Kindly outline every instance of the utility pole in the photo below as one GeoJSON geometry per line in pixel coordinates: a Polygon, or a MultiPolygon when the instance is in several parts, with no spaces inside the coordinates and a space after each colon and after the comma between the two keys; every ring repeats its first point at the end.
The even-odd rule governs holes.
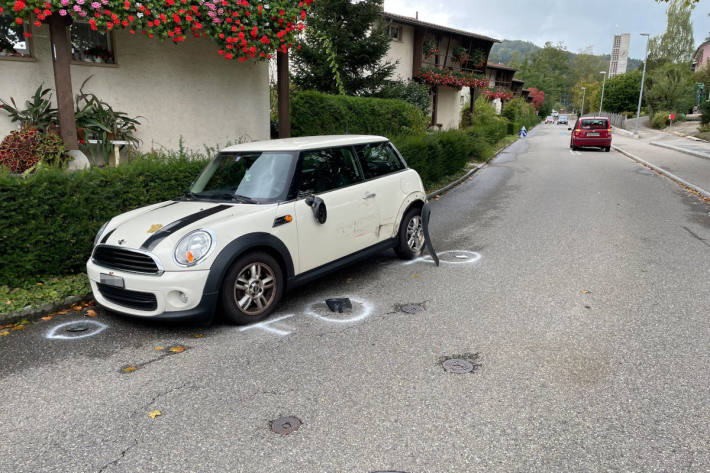
{"type": "Polygon", "coordinates": [[[601,74],[603,74],[603,85],[602,90],[600,103],[599,114],[601,116],[603,104],[604,94],[605,87],[606,71],[600,71],[601,74]]]}
{"type": "Polygon", "coordinates": [[[638,132],[640,117],[641,107],[644,85],[646,68],[648,53],[648,47],[650,34],[646,33],[642,33],[641,36],[646,36],[647,38],[646,48],[642,76],[642,80],[640,90],[637,112],[637,119],[636,119],[634,135],[638,138],[638,132]]]}
{"type": "Polygon", "coordinates": [[[580,118],[583,116],[584,112],[584,105],[586,93],[586,87],[581,87],[581,88],[583,91],[583,96],[581,108],[580,113],[580,118]]]}

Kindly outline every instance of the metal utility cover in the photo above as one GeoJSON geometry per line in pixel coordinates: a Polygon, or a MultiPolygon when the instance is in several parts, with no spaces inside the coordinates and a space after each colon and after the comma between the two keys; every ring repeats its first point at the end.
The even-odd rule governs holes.
{"type": "Polygon", "coordinates": [[[472,372],[474,369],[474,365],[469,361],[464,359],[458,358],[452,358],[454,359],[449,359],[443,362],[443,366],[446,371],[456,374],[463,374],[472,372]]]}
{"type": "Polygon", "coordinates": [[[293,416],[286,417],[282,417],[272,421],[271,424],[271,430],[275,433],[282,435],[287,435],[299,429],[302,423],[297,417],[293,416]]]}

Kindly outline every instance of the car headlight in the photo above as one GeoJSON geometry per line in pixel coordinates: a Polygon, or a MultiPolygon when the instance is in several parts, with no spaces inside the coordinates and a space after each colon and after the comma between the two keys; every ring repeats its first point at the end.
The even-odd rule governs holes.
{"type": "Polygon", "coordinates": [[[214,234],[207,230],[201,229],[192,232],[182,238],[175,248],[174,255],[175,260],[179,265],[186,266],[191,266],[195,265],[205,258],[211,250],[215,242],[214,234]]]}
{"type": "Polygon", "coordinates": [[[108,221],[102,225],[99,230],[95,237],[94,241],[93,246],[96,246],[98,243],[103,233],[110,221],[108,221]]]}

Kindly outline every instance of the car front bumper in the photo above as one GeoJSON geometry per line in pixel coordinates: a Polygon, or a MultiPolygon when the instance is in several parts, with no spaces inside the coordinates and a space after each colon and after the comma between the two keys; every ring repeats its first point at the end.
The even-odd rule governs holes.
{"type": "Polygon", "coordinates": [[[194,271],[169,271],[159,275],[140,274],[102,267],[90,260],[87,263],[87,272],[94,298],[99,305],[112,311],[127,315],[145,318],[173,319],[177,320],[209,318],[213,315],[217,294],[204,294],[205,286],[210,270],[194,271]],[[101,285],[99,277],[102,273],[123,278],[124,288],[101,285]]]}

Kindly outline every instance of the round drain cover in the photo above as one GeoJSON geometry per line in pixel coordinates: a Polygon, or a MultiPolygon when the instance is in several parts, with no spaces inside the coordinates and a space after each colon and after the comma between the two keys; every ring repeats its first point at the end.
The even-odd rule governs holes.
{"type": "Polygon", "coordinates": [[[287,435],[299,429],[302,423],[297,417],[291,416],[286,417],[282,417],[271,422],[271,430],[275,433],[282,435],[287,435]]]}
{"type": "Polygon", "coordinates": [[[83,324],[75,324],[65,327],[65,331],[70,332],[82,332],[88,330],[89,327],[83,324]]]}
{"type": "Polygon", "coordinates": [[[408,314],[414,314],[419,312],[423,310],[422,304],[405,304],[400,307],[401,311],[408,314]]]}
{"type": "Polygon", "coordinates": [[[469,373],[474,370],[474,365],[470,361],[463,359],[457,358],[449,359],[443,362],[443,368],[447,371],[456,374],[460,374],[469,373]]]}

